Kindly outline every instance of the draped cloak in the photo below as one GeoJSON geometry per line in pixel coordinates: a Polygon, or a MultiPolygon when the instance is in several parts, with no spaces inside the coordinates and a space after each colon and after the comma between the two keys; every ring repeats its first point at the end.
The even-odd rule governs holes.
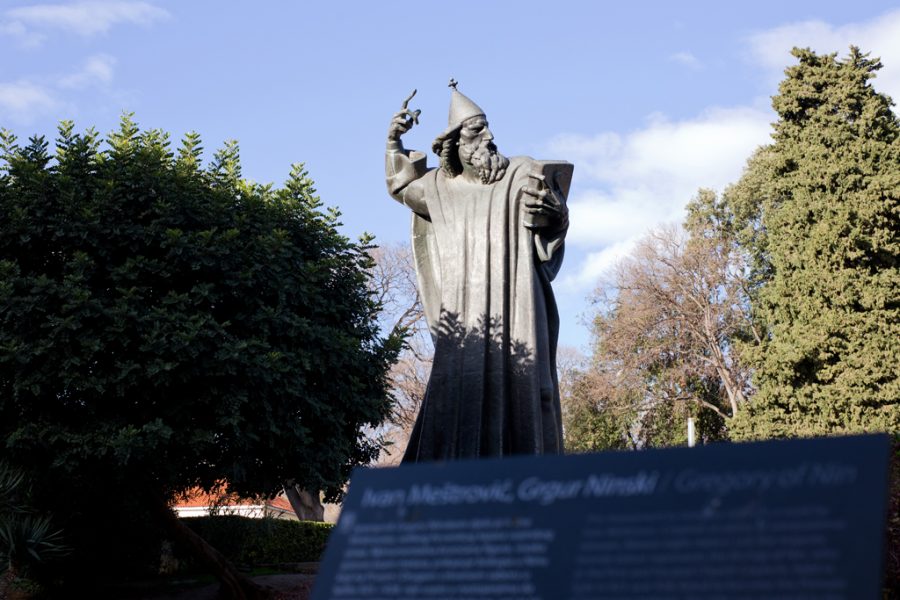
{"type": "Polygon", "coordinates": [[[388,153],[388,189],[395,198],[404,203],[404,187],[413,181],[425,191],[422,200],[413,205],[412,241],[420,294],[435,347],[432,372],[403,462],[517,454],[562,453],[562,435],[559,394],[555,363],[559,323],[557,308],[550,284],[562,264],[564,231],[531,230],[523,225],[524,211],[521,188],[529,183],[528,172],[540,172],[535,160],[525,157],[512,157],[504,178],[490,185],[470,182],[461,177],[450,178],[441,169],[424,170],[424,157],[411,161],[408,152],[388,153]]]}

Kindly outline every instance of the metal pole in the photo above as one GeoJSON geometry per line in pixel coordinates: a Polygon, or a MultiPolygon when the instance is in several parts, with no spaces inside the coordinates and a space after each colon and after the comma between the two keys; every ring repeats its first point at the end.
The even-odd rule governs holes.
{"type": "Polygon", "coordinates": [[[694,421],[693,417],[688,417],[687,422],[688,447],[694,447],[696,442],[695,437],[695,430],[694,421]]]}

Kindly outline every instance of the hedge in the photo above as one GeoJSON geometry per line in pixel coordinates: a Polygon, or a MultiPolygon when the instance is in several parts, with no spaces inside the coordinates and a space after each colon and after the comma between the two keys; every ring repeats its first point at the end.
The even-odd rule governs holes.
{"type": "Polygon", "coordinates": [[[333,526],[326,523],[306,521],[297,521],[267,518],[257,519],[233,515],[213,516],[183,519],[183,522],[237,565],[254,565],[319,561],[324,551],[327,540],[333,526]]]}

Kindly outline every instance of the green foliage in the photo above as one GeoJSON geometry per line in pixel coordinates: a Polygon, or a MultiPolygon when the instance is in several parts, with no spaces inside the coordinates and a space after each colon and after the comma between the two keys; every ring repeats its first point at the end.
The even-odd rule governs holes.
{"type": "Polygon", "coordinates": [[[69,548],[65,545],[62,531],[58,529],[48,515],[38,513],[30,504],[31,487],[24,471],[13,467],[5,462],[0,462],[0,597],[5,597],[6,585],[12,585],[18,577],[35,574],[36,570],[47,567],[53,561],[68,554],[69,548]]]}
{"type": "Polygon", "coordinates": [[[563,423],[565,448],[567,452],[588,452],[629,449],[635,446],[630,433],[636,416],[633,405],[626,402],[616,402],[621,398],[612,394],[604,394],[605,387],[599,382],[597,373],[582,373],[574,376],[574,381],[563,398],[563,423]]]}
{"type": "Polygon", "coordinates": [[[845,60],[804,50],[793,51],[800,63],[789,68],[772,105],[780,116],[775,126],[774,143],[756,153],[741,181],[728,194],[743,244],[753,253],[753,306],[758,325],[766,331],[762,345],[748,353],[756,368],[755,380],[759,390],[749,409],[737,418],[731,430],[736,439],[812,435],[900,429],[900,304],[897,293],[900,281],[900,127],[889,98],[876,92],[869,83],[882,64],[853,48],[845,60]]]}
{"type": "Polygon", "coordinates": [[[581,375],[574,384],[571,392],[564,400],[564,423],[565,445],[567,452],[593,452],[597,451],[679,446],[687,445],[686,419],[693,416],[698,438],[701,444],[726,439],[726,421],[720,414],[694,402],[671,402],[637,394],[624,388],[618,393],[611,391],[609,386],[598,381],[598,376],[595,372],[581,375]]]}
{"type": "Polygon", "coordinates": [[[256,519],[233,515],[184,519],[185,523],[234,563],[244,565],[254,565],[320,561],[333,525],[327,523],[276,519],[256,519]]]}
{"type": "Polygon", "coordinates": [[[55,528],[49,517],[25,513],[2,519],[0,523],[0,573],[19,565],[38,564],[53,558],[64,556],[68,551],[63,542],[63,536],[61,531],[55,528]]]}
{"type": "MultiPolygon", "coordinates": [[[[599,346],[595,351],[593,364],[584,371],[570,376],[573,380],[562,395],[565,447],[568,452],[587,452],[687,445],[686,423],[689,416],[694,418],[698,438],[701,443],[719,441],[726,438],[726,420],[720,414],[693,400],[689,395],[685,401],[672,401],[658,385],[651,373],[635,370],[635,381],[628,381],[623,369],[610,366],[611,357],[599,346]]],[[[713,381],[711,390],[703,390],[700,384],[683,387],[687,393],[709,399],[717,393],[718,386],[713,381]]]]}
{"type": "Polygon", "coordinates": [[[297,164],[284,187],[278,190],[240,180],[239,151],[233,142],[216,154],[208,170],[200,167],[200,137],[189,133],[177,154],[171,151],[168,135],[157,130],[141,131],[128,114],[101,150],[96,132],[74,133],[72,123],[61,123],[55,154],[40,136],[21,146],[10,132],[0,134],[3,169],[0,174],[0,437],[3,454],[35,476],[35,499],[63,519],[62,527],[87,541],[94,517],[104,510],[103,522],[144,518],[139,505],[164,500],[194,485],[208,489],[224,478],[241,495],[275,495],[286,480],[338,495],[353,466],[370,462],[380,448],[360,431],[381,424],[390,410],[385,374],[400,345],[396,338],[380,339],[374,317],[378,308],[365,285],[371,261],[364,243],[353,243],[337,232],[337,211],[323,212],[308,173],[297,164]],[[114,509],[129,502],[134,505],[116,517],[114,509]]]}
{"type": "Polygon", "coordinates": [[[685,228],[663,227],[648,233],[599,286],[594,299],[598,309],[593,321],[594,349],[591,367],[566,402],[572,417],[567,427],[569,448],[603,449],[621,444],[639,447],[656,447],[687,444],[687,418],[693,417],[700,442],[723,440],[727,422],[743,409],[750,390],[750,372],[734,346],[735,340],[756,339],[750,317],[744,254],[739,250],[728,206],[713,193],[703,189],[689,205],[685,228]]]}

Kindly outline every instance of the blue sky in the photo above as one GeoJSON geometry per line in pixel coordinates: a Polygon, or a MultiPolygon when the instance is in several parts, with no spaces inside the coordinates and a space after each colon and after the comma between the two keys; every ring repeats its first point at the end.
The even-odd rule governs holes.
{"type": "Polygon", "coordinates": [[[882,58],[885,65],[875,86],[900,100],[900,9],[889,1],[623,2],[430,2],[362,1],[354,2],[111,0],[58,2],[0,0],[0,125],[24,137],[38,132],[52,137],[59,119],[74,119],[79,130],[93,125],[105,133],[116,126],[122,111],[134,111],[140,126],[166,129],[177,139],[192,129],[202,134],[207,158],[228,138],[240,141],[244,177],[280,185],[294,162],[305,162],[325,203],[342,209],[345,234],[355,237],[367,230],[384,244],[406,240],[409,228],[408,211],[388,198],[383,185],[383,144],[390,117],[413,88],[420,90],[410,106],[422,110],[421,124],[405,137],[406,146],[427,150],[433,137],[446,127],[450,77],[487,112],[501,152],[575,162],[566,263],[555,285],[561,312],[563,344],[584,348],[590,338],[582,317],[591,310],[587,299],[602,275],[649,228],[681,218],[684,205],[700,186],[720,189],[738,178],[745,160],[768,136],[773,115],[768,104],[795,45],[845,54],[851,42],[882,58]]]}

